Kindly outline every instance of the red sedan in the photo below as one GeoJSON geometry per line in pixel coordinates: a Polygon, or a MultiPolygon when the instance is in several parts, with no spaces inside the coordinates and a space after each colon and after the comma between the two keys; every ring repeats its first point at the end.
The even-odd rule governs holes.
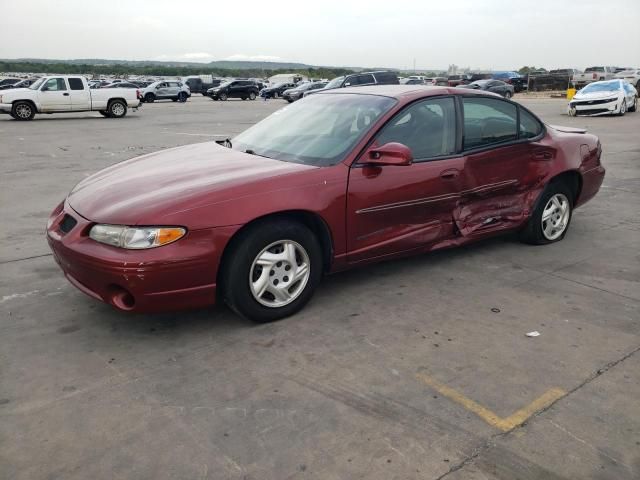
{"type": "Polygon", "coordinates": [[[257,321],[270,321],[293,314],[310,299],[323,274],[386,259],[460,245],[508,231],[518,231],[523,241],[540,245],[561,240],[568,229],[573,209],[591,199],[599,190],[605,171],[600,162],[601,148],[598,139],[582,130],[545,125],[525,107],[492,94],[443,87],[379,86],[323,91],[278,111],[223,145],[211,141],[150,154],[114,165],[80,182],[53,212],[47,226],[47,239],[67,279],[84,293],[124,311],[161,311],[214,304],[217,292],[237,313],[257,321]]]}

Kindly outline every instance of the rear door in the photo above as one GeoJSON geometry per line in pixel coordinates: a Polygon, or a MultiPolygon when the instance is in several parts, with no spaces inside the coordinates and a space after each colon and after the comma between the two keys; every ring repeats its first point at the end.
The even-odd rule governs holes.
{"type": "Polygon", "coordinates": [[[460,204],[454,212],[454,219],[458,229],[464,237],[495,230],[508,229],[523,220],[528,213],[526,209],[528,204],[525,200],[545,172],[545,165],[555,157],[555,149],[537,142],[544,134],[544,127],[534,116],[514,103],[501,99],[476,96],[462,97],[463,123],[463,149],[465,153],[465,163],[460,204]]]}
{"type": "Polygon", "coordinates": [[[82,78],[78,77],[70,77],[67,79],[69,86],[69,90],[71,101],[71,110],[76,111],[85,111],[91,109],[91,98],[87,87],[85,89],[85,84],[82,78]]]}
{"type": "Polygon", "coordinates": [[[71,110],[71,100],[69,90],[65,78],[56,78],[54,77],[47,80],[41,88],[40,93],[41,110],[44,112],[63,112],[71,110]]]}
{"type": "MultiPolygon", "coordinates": [[[[456,155],[456,105],[453,97],[441,97],[421,100],[405,108],[391,119],[375,137],[374,146],[380,146],[390,142],[396,142],[409,146],[415,160],[408,166],[367,166],[365,158],[350,169],[347,206],[348,262],[355,263],[396,253],[423,248],[432,243],[453,236],[454,232],[452,216],[460,191],[460,183],[464,160],[461,155],[456,155]]],[[[366,116],[357,122],[366,121],[366,116]]]]}

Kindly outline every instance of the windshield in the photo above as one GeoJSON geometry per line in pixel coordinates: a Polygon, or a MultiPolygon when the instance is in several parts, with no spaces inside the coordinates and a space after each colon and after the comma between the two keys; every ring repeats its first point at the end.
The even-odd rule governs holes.
{"type": "Polygon", "coordinates": [[[607,82],[598,82],[589,84],[582,89],[579,93],[589,93],[611,91],[616,91],[620,89],[620,81],[609,81],[607,82]]]}
{"type": "Polygon", "coordinates": [[[319,166],[326,166],[340,162],[369,129],[377,119],[395,104],[395,99],[375,95],[335,94],[333,95],[315,95],[279,110],[233,139],[233,149],[245,152],[249,151],[258,155],[280,160],[319,166]]]}
{"type": "Polygon", "coordinates": [[[219,88],[227,87],[233,83],[232,81],[226,81],[228,82],[221,83],[219,86],[219,88]]]}
{"type": "Polygon", "coordinates": [[[45,80],[45,77],[42,77],[33,83],[29,88],[33,90],[38,90],[45,80]]]}
{"type": "Polygon", "coordinates": [[[337,77],[332,80],[327,84],[325,88],[329,89],[334,88],[338,88],[341,84],[343,81],[345,77],[343,76],[339,77],[337,77]]]}

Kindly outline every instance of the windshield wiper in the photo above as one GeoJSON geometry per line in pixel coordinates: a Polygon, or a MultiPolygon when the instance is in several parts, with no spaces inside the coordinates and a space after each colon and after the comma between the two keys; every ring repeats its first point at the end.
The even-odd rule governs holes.
{"type": "Polygon", "coordinates": [[[216,140],[215,142],[220,145],[228,148],[232,148],[232,144],[230,139],[228,138],[224,140],[216,140]]]}
{"type": "Polygon", "coordinates": [[[252,155],[260,156],[266,158],[272,158],[265,155],[257,154],[254,150],[250,149],[248,149],[243,152],[252,155]]]}

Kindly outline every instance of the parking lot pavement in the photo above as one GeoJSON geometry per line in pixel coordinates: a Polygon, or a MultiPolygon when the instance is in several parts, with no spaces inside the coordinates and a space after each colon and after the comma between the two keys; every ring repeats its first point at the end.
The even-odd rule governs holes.
{"type": "Polygon", "coordinates": [[[213,479],[359,478],[376,479],[636,479],[640,477],[640,224],[640,112],[613,118],[571,118],[563,114],[564,101],[542,99],[521,100],[548,123],[586,127],[602,139],[607,176],[600,195],[575,213],[569,232],[563,242],[543,247],[526,246],[507,236],[466,247],[354,270],[326,278],[312,302],[300,314],[276,323],[258,326],[240,319],[222,307],[178,314],[127,316],[86,298],[65,281],[50,256],[42,233],[49,212],[81,178],[103,167],[145,152],[233,135],[284,105],[282,101],[217,102],[195,97],[185,104],[154,103],[119,121],[93,115],[41,116],[26,124],[0,117],[0,171],[2,175],[0,251],[0,478],[13,480],[58,478],[213,479]],[[542,334],[534,339],[524,335],[535,329],[542,334]]]}

